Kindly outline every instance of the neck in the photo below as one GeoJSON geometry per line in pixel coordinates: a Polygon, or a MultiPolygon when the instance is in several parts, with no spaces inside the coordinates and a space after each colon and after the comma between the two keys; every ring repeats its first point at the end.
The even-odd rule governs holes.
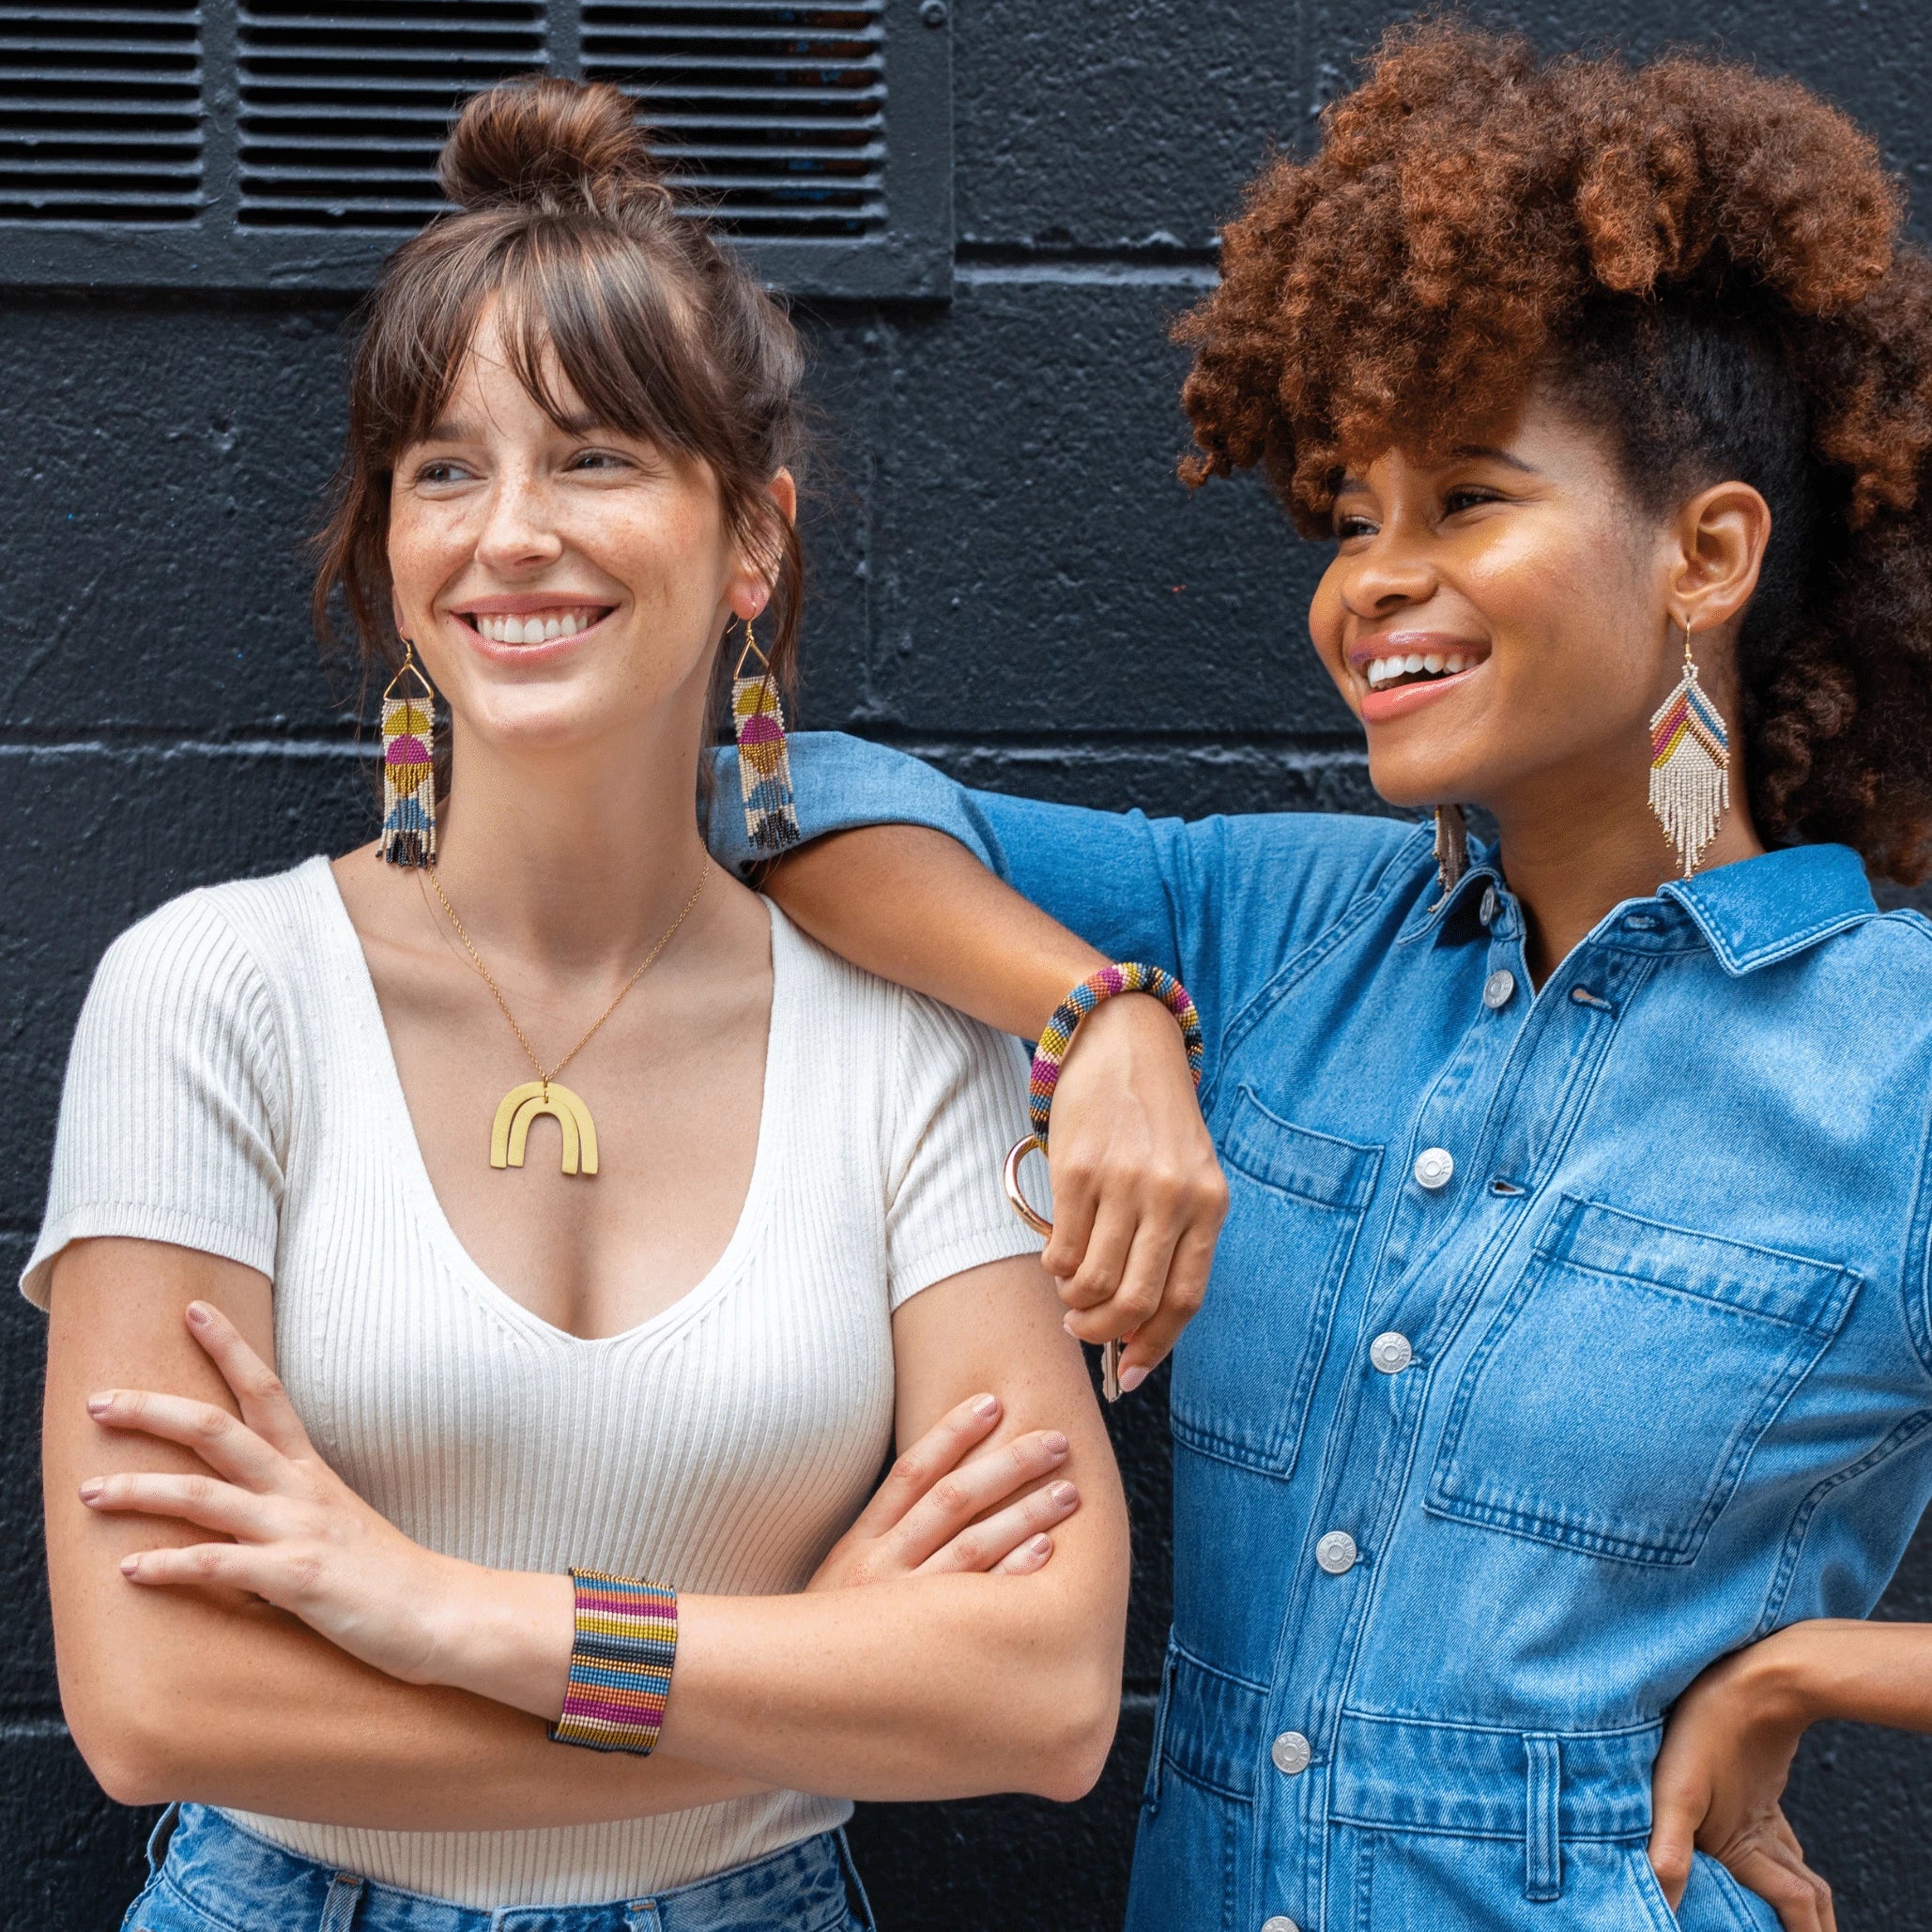
{"type": "MultiPolygon", "coordinates": [[[[1500,828],[1502,869],[1525,910],[1526,949],[1533,979],[1539,987],[1613,908],[1626,899],[1649,897],[1682,872],[1659,823],[1648,807],[1647,767],[1633,773],[1620,764],[1614,773],[1595,774],[1569,771],[1546,775],[1494,808],[1500,828]]],[[[1699,873],[1760,854],[1765,850],[1747,811],[1742,770],[1735,763],[1731,773],[1732,807],[1697,863],[1699,873]]]]}
{"type": "Polygon", "coordinates": [[[478,945],[515,953],[560,968],[614,968],[648,948],[683,906],[709,863],[695,815],[696,726],[680,709],[640,743],[635,730],[614,744],[573,745],[563,752],[507,751],[456,727],[452,741],[452,782],[438,829],[438,875],[478,945]]]}

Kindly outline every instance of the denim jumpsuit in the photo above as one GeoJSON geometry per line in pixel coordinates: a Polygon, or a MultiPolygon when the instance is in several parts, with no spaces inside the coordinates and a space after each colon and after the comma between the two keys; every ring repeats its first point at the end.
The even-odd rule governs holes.
{"type": "MultiPolygon", "coordinates": [[[[1200,1005],[1207,1052],[1200,1096],[1233,1195],[1205,1303],[1173,1354],[1174,1608],[1133,1871],[1128,1932],[1624,1932],[1776,1927],[1773,1912],[1702,1855],[1674,1920],[1646,1860],[1650,1773],[1665,1709],[1707,1663],[1797,1619],[1868,1614],[1932,1495],[1932,927],[1913,912],[1878,912],[1855,852],[1803,845],[1710,871],[1611,911],[1539,990],[1529,980],[1522,910],[1485,854],[1445,897],[1423,826],[1312,814],[1150,821],[965,790],[916,760],[850,738],[814,733],[792,741],[803,834],[892,820],[941,829],[1102,952],[1176,970],[1200,1005]]],[[[744,860],[729,753],[713,818],[720,856],[744,860]]]]}

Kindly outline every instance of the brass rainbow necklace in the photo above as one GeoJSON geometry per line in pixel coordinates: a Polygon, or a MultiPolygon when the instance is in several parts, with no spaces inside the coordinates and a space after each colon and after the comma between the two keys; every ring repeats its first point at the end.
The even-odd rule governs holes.
{"type": "Polygon", "coordinates": [[[551,1068],[545,1070],[444,891],[434,865],[425,868],[431,885],[471,961],[494,997],[538,1078],[512,1088],[498,1108],[492,1128],[490,1164],[494,1170],[524,1167],[529,1129],[535,1119],[547,1115],[558,1120],[562,1137],[562,1173],[593,1176],[598,1171],[598,1143],[592,1116],[580,1096],[557,1081],[557,1077],[597,1033],[646,971],[655,962],[698,904],[711,869],[708,863],[680,913],[586,1033],[551,1068]]]}

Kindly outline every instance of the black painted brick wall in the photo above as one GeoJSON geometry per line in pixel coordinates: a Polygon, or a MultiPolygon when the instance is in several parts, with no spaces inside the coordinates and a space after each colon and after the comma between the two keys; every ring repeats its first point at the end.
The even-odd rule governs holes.
{"type": "MultiPolygon", "coordinates": [[[[954,0],[958,286],[948,309],[827,309],[810,318],[819,392],[836,427],[836,481],[815,520],[806,720],[887,736],[984,785],[1152,809],[1372,808],[1357,732],[1307,652],[1301,614],[1318,564],[1250,483],[1188,495],[1173,482],[1180,362],[1164,328],[1212,280],[1214,230],[1271,144],[1299,145],[1392,8],[1303,0],[954,0]]],[[[319,669],[306,623],[300,541],[336,450],[345,311],[303,298],[213,299],[10,295],[0,305],[0,1066],[15,1102],[0,1136],[0,1265],[16,1273],[36,1227],[66,1041],[97,955],[131,918],[191,885],[355,843],[372,830],[340,690],[319,669]]],[[[1092,1932],[1118,1924],[1167,1601],[1165,1397],[1158,1381],[1112,1418],[1138,1525],[1136,1602],[1119,1746],[1098,1791],[1070,1810],[1020,1800],[865,1810],[853,1832],[890,1932],[946,1923],[1092,1932]]],[[[111,1926],[134,1888],[146,1818],[106,1803],[60,1726],[40,1568],[36,1432],[43,1324],[23,1303],[0,1301],[0,1926],[63,1932],[111,1926]]],[[[1543,43],[1713,44],[1817,84],[1873,128],[1923,204],[1932,199],[1932,14],[1920,0],[1572,0],[1506,11],[1543,43]]],[[[1851,1928],[1932,1926],[1932,1746],[1851,1727],[1828,1727],[1806,1744],[1792,1808],[1851,1928]]],[[[1932,1617],[1932,1540],[1920,1539],[1880,1614],[1932,1617]]]]}

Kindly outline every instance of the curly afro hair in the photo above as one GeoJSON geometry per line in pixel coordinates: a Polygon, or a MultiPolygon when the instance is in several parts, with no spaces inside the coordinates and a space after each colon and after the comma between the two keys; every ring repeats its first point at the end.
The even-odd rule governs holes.
{"type": "Polygon", "coordinates": [[[1541,61],[1526,42],[1439,19],[1389,33],[1357,89],[1329,107],[1314,160],[1278,159],[1250,187],[1242,215],[1223,234],[1223,283],[1175,331],[1196,353],[1183,396],[1200,451],[1182,466],[1189,483],[1259,464],[1305,533],[1325,535],[1343,463],[1398,443],[1428,451],[1508,410],[1538,381],[1616,440],[1628,487],[1659,513],[1707,483],[1736,477],[1765,494],[1774,533],[1740,638],[1746,763],[1754,816],[1767,839],[1847,841],[1876,873],[1909,882],[1925,873],[1932,838],[1932,494],[1924,487],[1932,433],[1932,260],[1901,238],[1902,197],[1867,136],[1798,83],[1686,54],[1634,68],[1615,55],[1541,61]]]}

